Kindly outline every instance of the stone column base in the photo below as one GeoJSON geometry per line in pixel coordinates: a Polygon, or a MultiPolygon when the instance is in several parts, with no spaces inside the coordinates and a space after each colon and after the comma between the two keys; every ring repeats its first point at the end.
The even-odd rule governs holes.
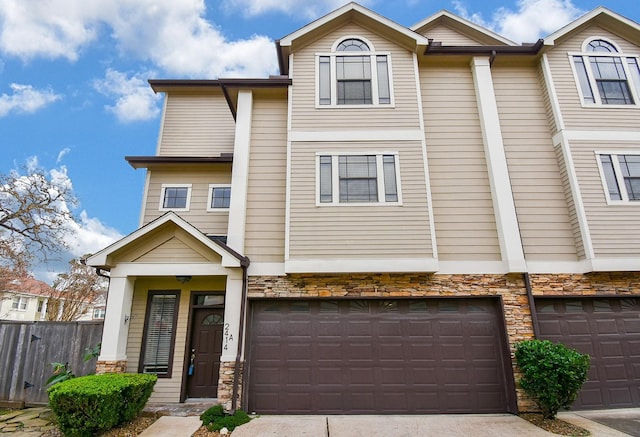
{"type": "MultiPolygon", "coordinates": [[[[218,403],[222,405],[226,411],[231,411],[235,368],[235,362],[228,362],[222,361],[220,367],[217,394],[218,403]]],[[[240,410],[241,404],[242,383],[243,367],[243,363],[241,363],[239,368],[240,370],[237,399],[236,408],[240,410]]]]}
{"type": "Polygon", "coordinates": [[[113,373],[126,373],[126,360],[120,360],[118,361],[96,361],[96,374],[113,373]]]}

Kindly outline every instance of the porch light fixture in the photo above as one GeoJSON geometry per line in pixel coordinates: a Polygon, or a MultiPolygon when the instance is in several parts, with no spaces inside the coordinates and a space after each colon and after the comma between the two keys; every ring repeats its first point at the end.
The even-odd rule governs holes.
{"type": "Polygon", "coordinates": [[[188,282],[192,279],[192,276],[186,275],[184,276],[175,276],[176,280],[181,283],[184,284],[188,282]]]}

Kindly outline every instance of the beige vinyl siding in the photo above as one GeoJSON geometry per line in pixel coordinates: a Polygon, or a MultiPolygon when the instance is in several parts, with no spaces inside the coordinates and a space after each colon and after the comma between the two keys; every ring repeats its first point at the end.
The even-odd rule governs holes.
{"type": "Polygon", "coordinates": [[[582,43],[589,37],[598,36],[606,38],[616,43],[620,48],[623,54],[635,55],[640,54],[640,47],[635,46],[622,38],[600,27],[595,26],[577,33],[555,47],[548,52],[548,57],[551,70],[566,128],[571,129],[594,130],[635,130],[640,129],[640,111],[639,107],[621,108],[615,108],[604,106],[594,107],[582,106],[578,91],[578,85],[572,71],[571,64],[572,60],[568,52],[582,52],[582,43]]]}
{"type": "Polygon", "coordinates": [[[580,261],[586,258],[585,248],[575,203],[572,192],[567,169],[562,149],[560,145],[556,145],[555,150],[564,192],[567,200],[567,205],[569,213],[569,218],[576,247],[576,252],[580,261]]]}
{"type": "Polygon", "coordinates": [[[291,158],[291,193],[290,260],[319,258],[391,258],[432,257],[432,245],[430,233],[425,178],[420,142],[406,141],[402,142],[340,143],[293,143],[291,158]],[[403,205],[362,205],[349,204],[316,206],[316,152],[341,150],[347,152],[398,151],[403,205]]]}
{"type": "Polygon", "coordinates": [[[614,150],[621,153],[628,149],[630,153],[637,153],[640,148],[638,144],[591,142],[572,142],[571,147],[573,158],[580,187],[594,252],[596,257],[637,257],[640,244],[640,203],[636,202],[626,205],[607,205],[603,184],[597,165],[597,157],[594,152],[596,151],[614,150]]]}
{"type": "Polygon", "coordinates": [[[486,163],[470,66],[466,63],[440,66],[422,66],[420,70],[426,137],[438,254],[440,260],[497,260],[501,259],[486,163]]]}
{"type": "Polygon", "coordinates": [[[255,95],[254,100],[247,200],[245,244],[245,254],[254,262],[284,262],[284,244],[286,191],[287,129],[287,96],[283,92],[282,95],[268,96],[255,95]]]}
{"type": "Polygon", "coordinates": [[[225,99],[221,91],[208,91],[197,93],[188,93],[168,92],[166,98],[166,105],[159,146],[158,155],[165,156],[217,156],[221,153],[233,153],[235,130],[235,123],[225,99]]]}
{"type": "Polygon", "coordinates": [[[469,46],[477,46],[481,45],[479,42],[446,25],[440,24],[423,30],[419,33],[435,42],[440,42],[444,45],[469,46]]]}
{"type": "Polygon", "coordinates": [[[145,224],[166,213],[166,211],[159,211],[163,184],[192,184],[190,207],[189,211],[177,211],[176,213],[205,234],[227,235],[228,211],[206,211],[209,200],[209,184],[231,184],[231,164],[219,164],[217,165],[203,165],[181,166],[170,169],[160,169],[150,170],[150,178],[143,222],[145,224]]]}
{"type": "Polygon", "coordinates": [[[547,85],[543,69],[542,59],[540,58],[538,67],[537,71],[538,75],[538,82],[540,85],[540,90],[544,105],[545,113],[547,119],[548,127],[549,131],[552,136],[558,132],[558,128],[557,124],[553,110],[552,104],[551,97],[549,93],[549,88],[547,85]]]}
{"type": "Polygon", "coordinates": [[[348,130],[395,129],[419,129],[419,120],[417,107],[415,71],[413,61],[413,54],[407,49],[400,47],[367,29],[353,24],[348,24],[338,30],[331,32],[293,54],[292,129],[306,131],[348,130]],[[388,105],[366,105],[356,108],[324,107],[316,108],[315,86],[316,82],[315,65],[316,53],[331,53],[331,48],[335,41],[347,36],[361,36],[373,43],[376,52],[390,52],[391,66],[395,99],[395,108],[388,105]]]}
{"type": "Polygon", "coordinates": [[[510,179],[525,256],[527,260],[546,261],[554,260],[577,261],[577,256],[573,233],[559,169],[549,129],[542,91],[534,64],[527,66],[501,67],[493,65],[492,73],[510,179]]]}
{"type": "Polygon", "coordinates": [[[137,373],[140,360],[148,294],[149,291],[173,291],[181,289],[177,324],[176,325],[176,339],[174,349],[173,366],[171,378],[159,378],[149,401],[153,403],[170,403],[179,402],[182,378],[184,367],[184,357],[188,327],[188,318],[190,307],[190,296],[191,290],[206,291],[216,291],[225,289],[225,277],[202,277],[193,279],[189,283],[182,285],[173,278],[143,278],[136,280],[133,298],[127,345],[127,372],[137,373]]]}

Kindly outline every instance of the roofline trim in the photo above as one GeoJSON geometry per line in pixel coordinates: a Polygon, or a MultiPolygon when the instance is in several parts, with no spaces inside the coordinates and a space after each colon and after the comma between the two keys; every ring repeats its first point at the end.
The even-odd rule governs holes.
{"type": "Polygon", "coordinates": [[[224,153],[219,156],[215,157],[178,156],[125,156],[125,160],[135,169],[148,167],[149,165],[190,164],[216,164],[233,163],[233,153],[224,153]]]}

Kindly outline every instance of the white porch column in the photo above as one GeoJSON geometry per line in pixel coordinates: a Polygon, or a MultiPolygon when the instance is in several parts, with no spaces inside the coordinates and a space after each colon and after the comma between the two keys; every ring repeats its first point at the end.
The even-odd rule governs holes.
{"type": "Polygon", "coordinates": [[[123,361],[127,360],[126,350],[134,287],[134,278],[130,277],[116,277],[112,276],[109,285],[108,296],[103,330],[101,351],[98,361],[110,362],[123,361]]]}
{"type": "Polygon", "coordinates": [[[489,61],[488,57],[474,57],[471,63],[483,140],[497,229],[501,251],[501,257],[509,272],[523,272],[527,271],[510,181],[496,100],[489,61]]]}
{"type": "MultiPolygon", "coordinates": [[[[248,177],[253,105],[252,90],[240,90],[238,93],[235,138],[233,162],[227,238],[227,245],[243,255],[244,252],[248,177]]],[[[224,258],[222,264],[226,266],[224,258]]]]}
{"type": "Polygon", "coordinates": [[[237,353],[239,332],[243,281],[241,269],[235,269],[227,277],[225,298],[224,321],[223,342],[221,358],[221,362],[235,362],[237,353]]]}

